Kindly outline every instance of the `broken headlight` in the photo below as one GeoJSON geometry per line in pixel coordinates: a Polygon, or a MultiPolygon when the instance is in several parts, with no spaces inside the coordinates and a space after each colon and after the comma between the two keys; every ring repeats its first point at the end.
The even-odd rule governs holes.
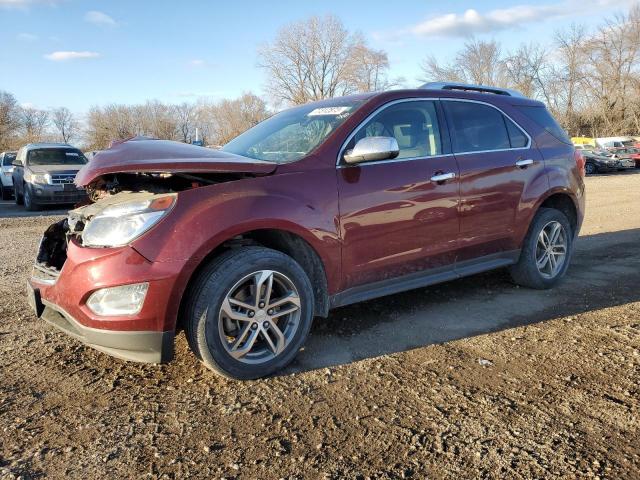
{"type": "Polygon", "coordinates": [[[157,223],[168,213],[175,202],[175,195],[167,195],[140,201],[124,202],[107,207],[89,221],[82,232],[83,245],[90,247],[112,247],[126,245],[144,233],[157,223]]]}

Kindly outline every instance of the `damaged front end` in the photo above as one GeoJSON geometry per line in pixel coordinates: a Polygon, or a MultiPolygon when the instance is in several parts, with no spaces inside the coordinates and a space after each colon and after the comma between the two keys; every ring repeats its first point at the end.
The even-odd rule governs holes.
{"type": "Polygon", "coordinates": [[[98,248],[115,247],[126,245],[142,235],[161,220],[171,209],[175,203],[177,195],[181,191],[237,180],[252,175],[244,173],[217,173],[196,175],[188,173],[128,173],[108,174],[93,180],[86,188],[89,198],[88,202],[69,211],[67,218],[59,221],[47,228],[41,241],[32,274],[36,280],[50,283],[54,282],[65,262],[68,244],[73,240],[78,246],[98,248]]]}

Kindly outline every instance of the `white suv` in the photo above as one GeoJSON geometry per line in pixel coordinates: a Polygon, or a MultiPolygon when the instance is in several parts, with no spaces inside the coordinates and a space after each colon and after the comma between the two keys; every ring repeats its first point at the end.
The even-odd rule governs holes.
{"type": "Polygon", "coordinates": [[[13,169],[13,162],[16,157],[16,152],[12,151],[0,153],[0,195],[2,200],[7,200],[11,199],[14,190],[13,187],[12,175],[13,169]]]}

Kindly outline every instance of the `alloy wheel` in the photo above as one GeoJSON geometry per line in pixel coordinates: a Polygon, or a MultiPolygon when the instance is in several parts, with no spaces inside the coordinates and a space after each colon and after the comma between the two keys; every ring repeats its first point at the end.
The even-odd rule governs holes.
{"type": "Polygon", "coordinates": [[[536,265],[540,273],[544,278],[551,279],[556,277],[562,269],[566,260],[568,245],[567,235],[564,228],[560,222],[556,221],[551,221],[543,227],[538,236],[536,247],[536,265]]]}
{"type": "Polygon", "coordinates": [[[220,338],[230,356],[243,363],[260,364],[271,360],[281,354],[293,339],[300,323],[301,305],[299,293],[292,281],[280,272],[269,270],[260,270],[244,277],[231,288],[224,298],[218,317],[218,329],[220,338]]]}

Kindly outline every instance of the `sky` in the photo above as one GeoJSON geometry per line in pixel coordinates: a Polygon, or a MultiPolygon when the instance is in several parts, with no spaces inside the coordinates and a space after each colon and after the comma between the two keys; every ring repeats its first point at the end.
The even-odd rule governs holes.
{"type": "Polygon", "coordinates": [[[261,1],[75,0],[0,0],[0,89],[13,93],[21,104],[42,108],[65,106],[78,113],[86,112],[90,106],[114,103],[139,103],[154,99],[174,104],[205,97],[212,100],[235,97],[248,90],[264,96],[265,73],[258,67],[257,48],[274,39],[278,30],[288,23],[316,15],[332,14],[338,16],[349,30],[362,33],[371,47],[388,52],[391,77],[405,77],[407,88],[419,85],[420,63],[429,54],[443,60],[450,59],[469,37],[499,40],[507,50],[522,42],[549,41],[556,30],[578,22],[592,28],[608,17],[626,10],[632,0],[573,0],[517,2],[494,0],[483,2],[452,0],[445,2],[386,0],[261,1]]]}

